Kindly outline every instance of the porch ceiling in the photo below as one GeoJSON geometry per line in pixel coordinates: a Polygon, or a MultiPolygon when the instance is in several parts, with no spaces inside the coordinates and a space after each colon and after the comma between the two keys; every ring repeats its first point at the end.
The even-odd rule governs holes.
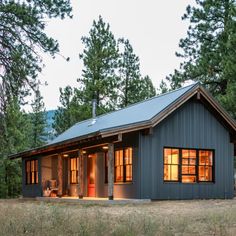
{"type": "Polygon", "coordinates": [[[100,135],[95,135],[97,136],[89,137],[83,137],[77,138],[73,140],[69,140],[68,142],[63,142],[44,146],[34,149],[26,151],[21,153],[10,155],[9,158],[12,159],[20,158],[31,157],[38,155],[44,156],[49,155],[51,155],[64,152],[71,150],[77,150],[90,147],[90,146],[99,145],[103,145],[112,142],[116,142],[120,141],[120,137],[119,135],[115,135],[108,137],[104,137],[104,138],[100,135]]]}

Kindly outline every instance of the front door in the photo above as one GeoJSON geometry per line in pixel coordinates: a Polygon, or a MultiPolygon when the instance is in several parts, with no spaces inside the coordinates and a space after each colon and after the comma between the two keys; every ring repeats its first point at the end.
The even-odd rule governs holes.
{"type": "Polygon", "coordinates": [[[96,156],[95,154],[91,154],[89,155],[88,156],[88,173],[87,171],[88,175],[88,197],[93,197],[97,196],[95,194],[95,173],[96,175],[95,170],[96,160],[96,156]]]}

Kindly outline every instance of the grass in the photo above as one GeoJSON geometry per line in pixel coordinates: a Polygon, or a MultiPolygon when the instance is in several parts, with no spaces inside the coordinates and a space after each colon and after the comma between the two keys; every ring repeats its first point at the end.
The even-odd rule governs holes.
{"type": "Polygon", "coordinates": [[[112,205],[82,205],[75,203],[50,203],[34,201],[12,200],[0,200],[0,235],[97,235],[123,235],[184,235],[236,235],[236,199],[232,200],[211,200],[189,201],[162,201],[142,204],[112,205]]]}

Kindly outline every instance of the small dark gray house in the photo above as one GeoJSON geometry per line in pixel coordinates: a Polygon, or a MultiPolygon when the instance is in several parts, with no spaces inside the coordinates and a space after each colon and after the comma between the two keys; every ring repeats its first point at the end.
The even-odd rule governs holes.
{"type": "Polygon", "coordinates": [[[45,146],[12,155],[11,158],[22,158],[23,172],[23,197],[45,196],[50,197],[60,196],[89,197],[127,198],[148,199],[196,199],[219,198],[232,198],[234,189],[233,159],[236,152],[236,123],[198,82],[186,87],[167,93],[110,113],[88,120],[77,123],[45,146]]]}

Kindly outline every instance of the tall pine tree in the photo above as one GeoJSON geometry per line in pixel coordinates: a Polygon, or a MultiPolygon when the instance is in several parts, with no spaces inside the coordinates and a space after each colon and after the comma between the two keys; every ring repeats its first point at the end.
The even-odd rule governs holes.
{"type": "Polygon", "coordinates": [[[141,77],[140,68],[140,64],[139,57],[134,54],[133,48],[129,41],[130,40],[121,39],[119,40],[120,50],[121,50],[118,70],[119,74],[119,91],[118,95],[119,101],[119,107],[125,107],[129,105],[146,99],[156,95],[156,92],[151,80],[148,76],[143,78],[141,77]]]}
{"type": "Polygon", "coordinates": [[[46,131],[47,125],[46,116],[46,112],[43,100],[43,98],[40,93],[39,89],[38,88],[35,92],[35,96],[34,100],[31,105],[32,109],[32,113],[30,114],[31,126],[32,124],[31,133],[31,148],[33,148],[41,146],[46,143],[47,137],[48,135],[46,131]]]}
{"type": "Polygon", "coordinates": [[[8,159],[8,155],[11,153],[16,153],[30,148],[30,121],[29,116],[25,112],[21,111],[18,99],[13,97],[6,106],[5,112],[3,116],[1,113],[0,121],[1,119],[0,126],[0,198],[19,195],[21,191],[21,161],[17,160],[13,161],[8,159]]]}
{"type": "Polygon", "coordinates": [[[179,45],[183,51],[182,53],[177,53],[177,56],[182,57],[184,60],[180,67],[180,70],[176,70],[174,74],[169,76],[168,79],[171,83],[172,88],[178,87],[187,80],[200,81],[204,86],[208,88],[213,95],[219,100],[232,115],[236,118],[235,104],[236,94],[235,96],[236,72],[236,4],[235,0],[196,0],[196,7],[188,6],[186,14],[185,13],[182,20],[189,20],[190,22],[186,38],[180,40],[180,44],[179,45]]]}
{"type": "Polygon", "coordinates": [[[83,61],[84,67],[81,80],[79,78],[80,87],[83,92],[83,96],[84,102],[88,104],[94,99],[97,101],[98,113],[103,113],[107,109],[113,109],[116,102],[117,94],[115,89],[117,88],[117,79],[116,75],[117,61],[119,57],[118,48],[117,43],[114,36],[110,30],[110,25],[104,22],[100,15],[98,21],[94,21],[88,37],[82,37],[82,43],[84,44],[85,48],[80,56],[83,61]]]}
{"type": "Polygon", "coordinates": [[[91,117],[91,108],[85,104],[82,100],[82,98],[81,91],[70,86],[68,86],[64,88],[65,89],[60,88],[60,100],[61,106],[58,107],[53,118],[54,120],[53,125],[52,125],[56,132],[56,136],[60,134],[73,125],[77,122],[88,118],[91,117]]]}

